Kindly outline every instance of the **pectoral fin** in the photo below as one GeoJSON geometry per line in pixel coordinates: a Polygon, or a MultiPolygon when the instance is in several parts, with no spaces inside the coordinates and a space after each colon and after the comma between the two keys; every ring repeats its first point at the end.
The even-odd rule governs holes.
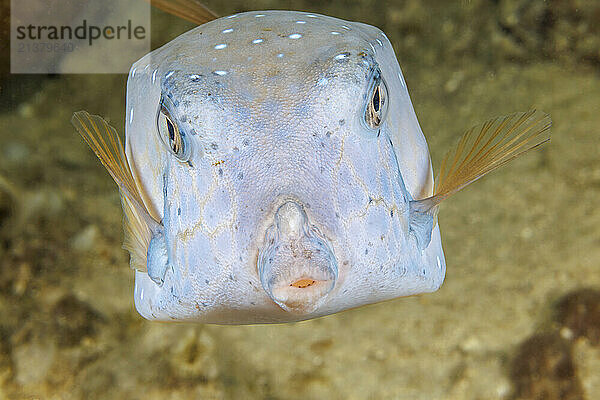
{"type": "Polygon", "coordinates": [[[550,140],[551,119],[547,114],[534,110],[494,118],[470,129],[463,135],[455,147],[448,151],[443,160],[435,182],[433,196],[423,199],[410,201],[410,229],[415,234],[421,250],[428,246],[431,235],[431,231],[435,225],[439,204],[444,200],[485,175],[505,164],[509,161],[537,147],[550,140]]]}
{"type": "Polygon", "coordinates": [[[160,225],[159,221],[152,217],[144,205],[138,187],[128,164],[120,138],[115,129],[99,116],[91,115],[85,111],[74,112],[71,122],[100,160],[119,187],[124,215],[124,239],[123,248],[129,251],[131,258],[130,263],[133,268],[142,271],[146,271],[147,251],[154,231],[159,230],[160,225]]]}
{"type": "Polygon", "coordinates": [[[424,250],[428,246],[430,242],[436,216],[428,211],[422,212],[412,206],[417,202],[411,201],[411,206],[409,218],[409,222],[410,232],[414,235],[420,250],[424,250]]]}

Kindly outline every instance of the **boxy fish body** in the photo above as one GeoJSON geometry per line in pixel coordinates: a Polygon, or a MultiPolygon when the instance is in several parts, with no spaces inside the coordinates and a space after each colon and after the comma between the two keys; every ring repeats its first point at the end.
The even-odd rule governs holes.
{"type": "Polygon", "coordinates": [[[444,165],[436,190],[426,141],[419,127],[398,62],[386,36],[376,27],[308,13],[284,11],[264,11],[234,15],[199,26],[139,60],[130,71],[127,90],[126,144],[123,152],[115,131],[99,118],[83,112],[76,113],[74,123],[114,177],[121,191],[125,216],[125,241],[135,273],[135,307],[147,319],[233,324],[286,322],[308,319],[383,300],[437,290],[443,281],[446,267],[436,218],[439,201],[519,154],[545,141],[549,120],[533,111],[493,120],[469,131],[444,165]]]}

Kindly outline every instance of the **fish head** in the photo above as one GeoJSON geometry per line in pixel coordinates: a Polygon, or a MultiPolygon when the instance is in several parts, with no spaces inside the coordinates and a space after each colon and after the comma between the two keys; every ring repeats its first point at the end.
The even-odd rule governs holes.
{"type": "Polygon", "coordinates": [[[148,248],[148,271],[136,271],[135,303],[140,314],[149,319],[231,323],[266,323],[304,320],[391,298],[436,290],[443,281],[445,266],[437,225],[428,248],[420,249],[409,229],[409,201],[431,195],[433,179],[427,145],[418,123],[393,48],[384,34],[375,27],[320,15],[286,11],[248,12],[216,20],[191,30],[143,58],[133,66],[128,79],[126,153],[133,174],[140,187],[145,208],[162,224],[148,248]]]}

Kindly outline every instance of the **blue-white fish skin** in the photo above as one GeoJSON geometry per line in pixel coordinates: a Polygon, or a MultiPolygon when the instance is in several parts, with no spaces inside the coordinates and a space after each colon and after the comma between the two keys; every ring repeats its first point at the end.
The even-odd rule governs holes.
{"type": "Polygon", "coordinates": [[[148,271],[135,271],[135,306],[146,319],[232,324],[287,322],[308,319],[383,300],[438,290],[445,276],[445,264],[438,224],[433,227],[425,247],[410,226],[410,201],[433,195],[433,176],[427,144],[418,123],[393,48],[384,33],[372,26],[320,15],[287,11],[260,11],[222,18],[197,27],[144,57],[131,67],[127,88],[126,155],[147,210],[164,228],[148,255],[148,271]],[[372,99],[374,81],[384,83],[389,107],[380,125],[374,129],[365,122],[365,109],[372,99]],[[183,137],[186,154],[182,159],[169,148],[168,133],[160,119],[161,103],[183,137]],[[168,258],[153,255],[153,251],[165,252],[168,258]]]}

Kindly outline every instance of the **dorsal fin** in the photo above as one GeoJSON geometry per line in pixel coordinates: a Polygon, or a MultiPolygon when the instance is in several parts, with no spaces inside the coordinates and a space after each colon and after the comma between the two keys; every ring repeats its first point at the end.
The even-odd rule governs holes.
{"type": "Polygon", "coordinates": [[[196,24],[201,25],[205,23],[218,18],[217,15],[197,0],[147,0],[154,6],[168,13],[196,24]]]}

